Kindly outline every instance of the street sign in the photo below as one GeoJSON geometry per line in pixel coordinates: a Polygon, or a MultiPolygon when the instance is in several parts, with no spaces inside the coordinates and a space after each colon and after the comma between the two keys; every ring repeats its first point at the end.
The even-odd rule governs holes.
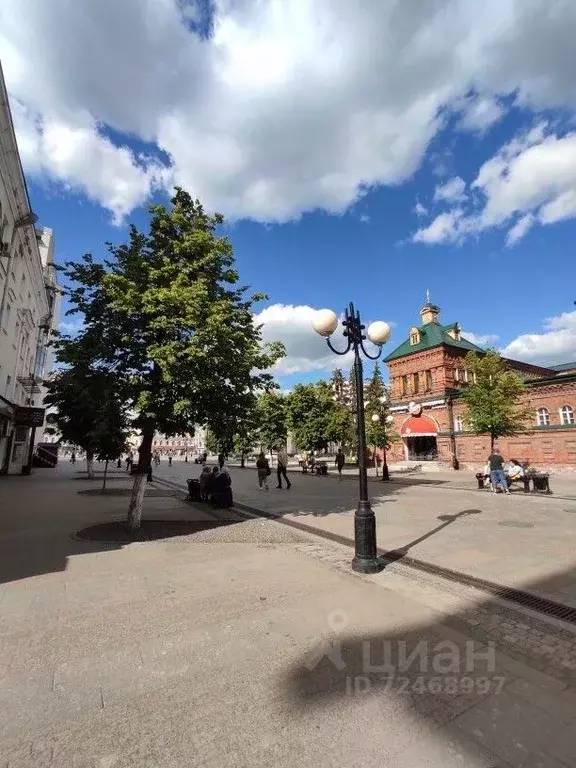
{"type": "Polygon", "coordinates": [[[45,408],[21,407],[17,406],[15,409],[15,422],[17,426],[32,427],[40,427],[44,424],[45,408]]]}

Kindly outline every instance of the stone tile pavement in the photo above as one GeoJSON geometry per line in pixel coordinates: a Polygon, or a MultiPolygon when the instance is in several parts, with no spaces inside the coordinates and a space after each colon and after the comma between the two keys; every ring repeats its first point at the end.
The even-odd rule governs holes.
{"type": "MultiPolygon", "coordinates": [[[[371,483],[370,490],[377,521],[378,545],[388,550],[403,549],[414,558],[516,588],[532,588],[548,598],[576,607],[576,503],[553,497],[525,495],[517,490],[510,497],[477,490],[444,490],[443,484],[371,483]]],[[[268,492],[259,490],[252,470],[232,469],[234,496],[237,501],[288,519],[298,520],[310,526],[351,538],[358,489],[354,483],[304,475],[294,476],[291,490],[276,490],[272,481],[268,492]]],[[[162,464],[157,476],[183,485],[185,478],[199,473],[199,467],[175,462],[172,467],[162,464]]]]}
{"type": "MultiPolygon", "coordinates": [[[[392,766],[403,768],[487,768],[576,766],[576,696],[568,678],[554,669],[548,673],[510,655],[512,644],[492,641],[465,618],[494,611],[483,596],[455,588],[449,593],[435,579],[416,580],[400,562],[373,577],[358,577],[343,565],[350,552],[267,521],[244,522],[185,537],[119,548],[81,544],[68,534],[90,522],[123,515],[126,499],[78,497],[82,483],[74,483],[59,472],[44,470],[28,478],[0,479],[0,562],[4,562],[0,608],[0,767],[99,768],[210,766],[392,766]]],[[[157,499],[147,499],[147,516],[196,516],[199,511],[171,497],[156,510],[157,499]]],[[[566,629],[523,615],[529,630],[543,626],[554,642],[566,629]]],[[[497,620],[508,634],[518,630],[517,612],[497,620]]]]}

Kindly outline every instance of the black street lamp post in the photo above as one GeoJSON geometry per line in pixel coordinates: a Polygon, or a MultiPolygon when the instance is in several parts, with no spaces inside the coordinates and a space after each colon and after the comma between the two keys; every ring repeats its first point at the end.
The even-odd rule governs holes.
{"type": "Polygon", "coordinates": [[[361,322],[359,314],[351,302],[345,313],[345,317],[342,323],[345,329],[343,334],[347,341],[347,348],[342,351],[335,349],[329,339],[338,327],[338,318],[332,310],[318,310],[313,321],[313,327],[321,336],[325,337],[329,347],[335,354],[345,355],[353,348],[356,391],[356,415],[358,446],[359,486],[359,498],[355,516],[355,556],[352,562],[353,570],[366,574],[380,572],[384,567],[377,555],[375,516],[368,497],[363,379],[363,369],[360,349],[368,359],[376,360],[380,357],[381,348],[376,355],[370,355],[364,347],[363,342],[367,338],[380,348],[390,337],[390,329],[387,323],[379,321],[373,323],[368,327],[367,336],[363,332],[366,328],[361,322]]]}

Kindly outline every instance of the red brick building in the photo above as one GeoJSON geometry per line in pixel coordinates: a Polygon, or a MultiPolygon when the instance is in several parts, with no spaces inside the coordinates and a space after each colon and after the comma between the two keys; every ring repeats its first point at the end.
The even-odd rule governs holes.
{"type": "MultiPolygon", "coordinates": [[[[421,324],[410,329],[408,338],[385,359],[389,369],[391,409],[395,430],[402,437],[389,450],[389,461],[437,462],[441,466],[453,466],[455,458],[462,468],[475,468],[484,464],[491,448],[489,437],[476,435],[467,430],[465,408],[458,394],[470,381],[464,358],[471,351],[482,353],[482,349],[462,337],[458,324],[442,325],[439,318],[440,309],[428,302],[421,311],[421,324]]],[[[542,367],[508,359],[508,365],[526,380],[524,404],[532,414],[526,429],[516,436],[499,439],[498,445],[505,458],[515,458],[541,468],[563,468],[576,470],[576,362],[553,367],[542,367]]]]}

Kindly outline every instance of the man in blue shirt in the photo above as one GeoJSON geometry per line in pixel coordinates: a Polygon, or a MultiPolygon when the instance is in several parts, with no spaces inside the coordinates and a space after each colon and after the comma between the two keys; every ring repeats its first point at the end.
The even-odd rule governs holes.
{"type": "Polygon", "coordinates": [[[497,492],[497,487],[499,484],[502,488],[503,492],[509,494],[510,492],[508,485],[506,476],[504,472],[504,460],[500,453],[498,448],[494,448],[493,453],[489,456],[488,461],[490,472],[490,478],[493,492],[497,492]]]}

